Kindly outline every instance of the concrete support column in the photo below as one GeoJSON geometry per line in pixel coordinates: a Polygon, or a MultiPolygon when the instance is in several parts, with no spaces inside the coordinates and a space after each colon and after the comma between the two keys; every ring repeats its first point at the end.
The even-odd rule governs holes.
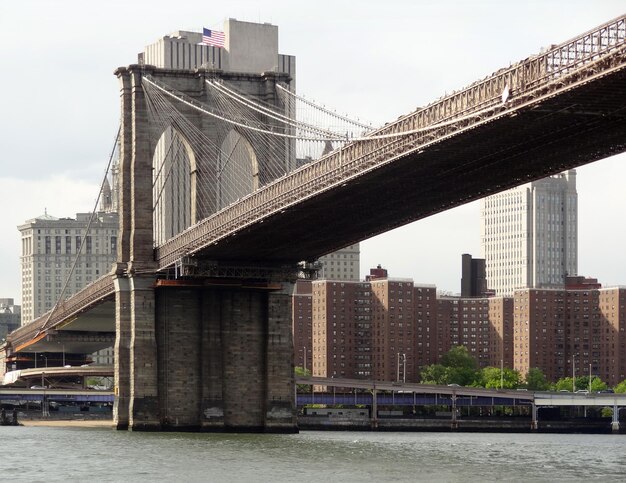
{"type": "Polygon", "coordinates": [[[130,320],[130,304],[129,279],[123,276],[119,276],[114,279],[115,288],[116,306],[115,312],[116,316],[116,336],[114,348],[114,355],[115,363],[114,368],[115,390],[115,398],[113,410],[113,419],[115,428],[121,430],[128,429],[129,421],[130,369],[130,345],[131,341],[130,320]]]}
{"type": "Polygon", "coordinates": [[[451,407],[451,429],[454,430],[458,429],[457,410],[457,398],[456,391],[453,391],[451,397],[452,404],[451,407]]]}
{"type": "Polygon", "coordinates": [[[297,432],[296,404],[294,394],[295,380],[293,354],[292,317],[292,296],[294,285],[286,282],[282,291],[268,293],[267,344],[265,349],[266,357],[266,381],[267,386],[266,401],[265,430],[269,432],[297,432]]]}
{"type": "Polygon", "coordinates": [[[135,275],[130,278],[131,343],[130,348],[130,387],[129,410],[129,430],[157,430],[161,428],[160,421],[157,380],[157,355],[155,333],[155,275],[135,275]]]}
{"type": "Polygon", "coordinates": [[[535,403],[532,403],[532,411],[531,430],[535,432],[538,428],[538,411],[537,407],[535,403]]]}
{"type": "Polygon", "coordinates": [[[371,428],[373,429],[377,429],[378,427],[378,420],[377,413],[378,409],[377,402],[377,396],[378,390],[374,389],[370,392],[372,392],[372,406],[371,411],[372,409],[371,420],[371,428]]]}
{"type": "Polygon", "coordinates": [[[619,432],[620,427],[619,418],[619,408],[616,404],[613,406],[613,410],[612,421],[611,426],[612,432],[616,433],[619,432]]]}

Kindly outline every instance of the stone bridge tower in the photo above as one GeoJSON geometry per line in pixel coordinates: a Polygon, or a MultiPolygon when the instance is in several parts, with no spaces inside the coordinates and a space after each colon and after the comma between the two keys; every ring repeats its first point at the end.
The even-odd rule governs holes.
{"type": "MultiPolygon", "coordinates": [[[[162,38],[139,55],[139,63],[118,69],[122,110],[119,179],[120,231],[116,272],[116,330],[115,357],[116,396],[114,418],[117,429],[150,430],[174,429],[295,432],[296,428],[291,330],[291,285],[288,281],[247,284],[245,279],[216,277],[167,279],[154,259],[154,247],[268,181],[267,154],[256,150],[254,134],[238,129],[218,129],[217,121],[186,105],[176,107],[187,123],[154,123],[146,89],[146,79],[182,94],[185,98],[205,104],[211,102],[206,79],[217,79],[264,103],[277,104],[275,83],[295,84],[295,58],[278,54],[278,27],[230,20],[225,23],[225,42],[223,47],[203,45],[201,33],[179,32],[162,38]],[[175,169],[178,181],[163,189],[154,173],[170,168],[165,153],[173,144],[184,153],[175,169]],[[220,154],[240,150],[241,167],[220,168],[220,154]],[[185,126],[199,133],[214,150],[199,150],[185,126]],[[155,208],[155,188],[170,196],[155,208]]],[[[290,142],[277,138],[276,152],[287,173],[295,163],[290,142]]],[[[251,265],[255,254],[241,254],[251,265]]]]}

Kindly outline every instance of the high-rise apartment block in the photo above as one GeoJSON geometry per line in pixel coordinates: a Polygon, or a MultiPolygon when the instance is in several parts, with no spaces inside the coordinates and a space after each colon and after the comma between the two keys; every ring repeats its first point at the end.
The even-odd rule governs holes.
{"type": "Polygon", "coordinates": [[[480,366],[515,368],[524,377],[531,368],[541,368],[551,382],[568,376],[595,375],[612,386],[626,378],[626,287],[603,288],[597,280],[579,276],[566,278],[563,289],[516,289],[514,297],[477,297],[437,296],[435,286],[416,285],[409,279],[389,278],[386,270],[380,267],[372,269],[364,282],[322,280],[298,282],[294,298],[294,349],[296,364],[302,366],[306,356],[306,366],[316,376],[355,378],[413,382],[418,381],[420,367],[439,362],[441,356],[455,346],[465,346],[480,366]]]}
{"type": "Polygon", "coordinates": [[[481,244],[482,254],[486,261],[486,275],[488,287],[498,295],[512,296],[515,289],[530,288],[563,288],[565,276],[577,275],[577,198],[575,169],[567,172],[536,181],[484,198],[481,202],[481,244]]]}
{"type": "Polygon", "coordinates": [[[595,282],[586,287],[576,283],[563,289],[527,289],[516,291],[514,301],[514,368],[525,374],[530,367],[540,367],[551,381],[564,377],[591,374],[599,377],[609,385],[615,385],[626,378],[626,288],[599,288],[595,282]]]}
{"type": "Polygon", "coordinates": [[[443,340],[437,359],[451,348],[457,346],[465,346],[477,362],[479,367],[493,366],[498,367],[502,364],[508,367],[512,366],[512,352],[506,344],[507,337],[502,335],[512,327],[512,299],[504,297],[477,297],[473,298],[445,296],[437,299],[437,329],[439,333],[438,338],[443,340]]]}
{"type": "Polygon", "coordinates": [[[313,312],[312,307],[312,282],[309,280],[298,280],[294,288],[292,303],[292,334],[294,349],[294,364],[311,372],[312,366],[312,336],[313,332],[312,323],[313,312]]]}
{"type": "Polygon", "coordinates": [[[434,285],[415,285],[411,279],[389,278],[385,269],[379,267],[371,270],[365,281],[337,281],[333,280],[299,281],[294,296],[294,354],[297,365],[303,365],[304,358],[313,375],[384,380],[418,381],[420,367],[438,362],[439,358],[455,345],[466,345],[481,366],[505,364],[512,365],[512,350],[505,349],[503,341],[509,340],[499,335],[512,326],[512,300],[500,298],[471,298],[449,297],[438,299],[434,285]],[[309,313],[311,324],[308,328],[309,313]]]}

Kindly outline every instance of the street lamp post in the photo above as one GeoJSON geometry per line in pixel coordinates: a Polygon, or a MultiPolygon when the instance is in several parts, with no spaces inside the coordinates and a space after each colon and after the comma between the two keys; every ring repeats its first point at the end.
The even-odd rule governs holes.
{"type": "Polygon", "coordinates": [[[403,383],[406,383],[406,353],[403,353],[403,383]]]}
{"type": "Polygon", "coordinates": [[[307,360],[306,358],[307,354],[307,349],[305,345],[303,348],[303,368],[305,373],[306,373],[307,365],[307,360]]]}
{"type": "Polygon", "coordinates": [[[398,351],[397,356],[397,374],[396,381],[399,382],[400,380],[400,354],[398,351]]]}
{"type": "Polygon", "coordinates": [[[402,357],[402,365],[403,369],[402,378],[402,382],[405,383],[406,381],[406,354],[404,353],[399,353],[398,351],[397,356],[397,376],[396,381],[400,383],[400,367],[401,355],[402,357]]]}
{"type": "Polygon", "coordinates": [[[500,372],[500,379],[501,385],[500,387],[502,391],[503,387],[503,359],[501,359],[500,364],[501,362],[500,367],[501,371],[500,372]]]}
{"type": "Polygon", "coordinates": [[[575,362],[574,355],[572,355],[572,391],[574,394],[575,390],[575,362]]]}
{"type": "Polygon", "coordinates": [[[589,394],[591,394],[592,390],[592,365],[590,362],[589,367],[589,394]]]}

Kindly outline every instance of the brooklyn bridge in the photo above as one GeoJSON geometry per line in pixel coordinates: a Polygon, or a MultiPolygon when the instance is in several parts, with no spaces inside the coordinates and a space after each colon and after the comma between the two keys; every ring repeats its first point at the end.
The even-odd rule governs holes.
{"type": "Polygon", "coordinates": [[[291,287],[297,277],[311,275],[318,257],[375,235],[526,182],[599,160],[626,150],[626,17],[620,17],[538,54],[534,54],[376,129],[333,113],[295,94],[295,59],[278,53],[276,27],[233,22],[225,47],[198,46],[196,41],[175,43],[182,64],[173,65],[173,46],[165,60],[146,50],[137,63],[116,69],[120,87],[121,121],[117,143],[120,222],[116,263],[110,272],[8,337],[7,360],[32,352],[57,352],[60,340],[69,351],[115,344],[115,425],[120,429],[149,430],[172,429],[291,431],[296,430],[291,325],[291,287]]]}

